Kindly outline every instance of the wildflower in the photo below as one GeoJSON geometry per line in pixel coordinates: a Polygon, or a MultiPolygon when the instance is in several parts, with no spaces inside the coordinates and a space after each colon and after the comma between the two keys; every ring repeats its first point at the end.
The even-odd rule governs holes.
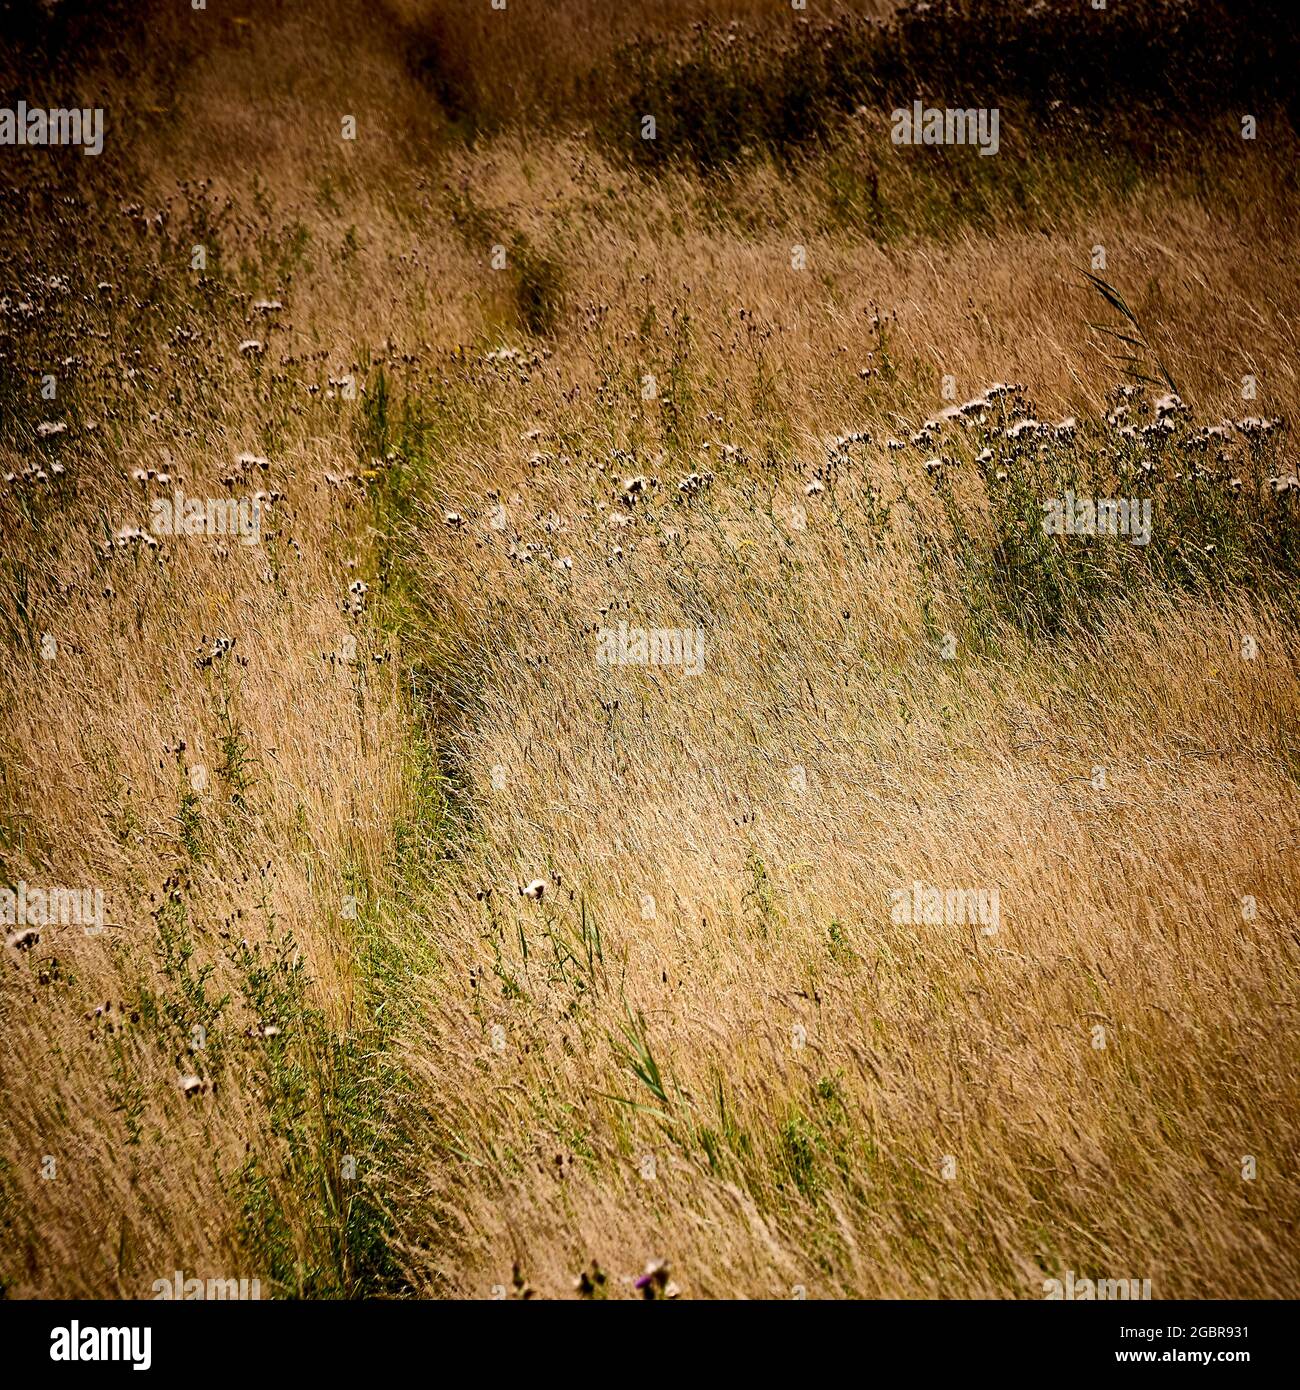
{"type": "Polygon", "coordinates": [[[574,1280],[573,1285],[575,1291],[585,1298],[593,1298],[603,1289],[607,1281],[607,1276],[594,1259],[591,1264],[590,1273],[585,1270],[574,1280]]]}
{"type": "Polygon", "coordinates": [[[210,650],[196,658],[195,665],[200,669],[210,667],[215,662],[222,659],[230,654],[237,639],[233,638],[229,639],[220,636],[216,637],[210,650]]]}
{"type": "Polygon", "coordinates": [[[675,1282],[669,1281],[667,1264],[662,1260],[652,1260],[646,1265],[644,1274],[636,1280],[635,1287],[641,1291],[643,1298],[652,1301],[658,1298],[674,1299],[679,1296],[680,1290],[675,1282]]]}
{"type": "Polygon", "coordinates": [[[637,498],[645,493],[652,484],[644,475],[637,475],[624,480],[621,493],[621,500],[630,505],[634,505],[637,498]]]}
{"type": "Polygon", "coordinates": [[[113,536],[112,543],[121,549],[133,544],[140,544],[150,549],[158,548],[158,543],[152,534],[135,527],[128,526],[119,529],[113,536]]]}

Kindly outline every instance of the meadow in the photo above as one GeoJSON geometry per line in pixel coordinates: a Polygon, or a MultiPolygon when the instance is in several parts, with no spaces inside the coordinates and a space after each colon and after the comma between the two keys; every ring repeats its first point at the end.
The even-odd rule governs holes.
{"type": "Polygon", "coordinates": [[[190,8],[0,4],[4,102],[104,108],[104,149],[0,148],[0,885],[11,893],[0,982],[0,1285],[6,1297],[148,1298],[157,1280],[258,1281],[264,1298],[1041,1298],[1053,1279],[1149,1280],[1154,1298],[1283,1298],[1300,1279],[1297,1036],[1300,790],[1297,165],[1296,20],[1273,3],[777,3],[428,0],[190,8]],[[893,110],[998,108],[999,151],[893,142],[893,110]],[[150,524],[177,497],[257,504],[256,543],[238,532],[150,524]],[[22,918],[18,892],[101,893],[103,923],[22,918]]]}

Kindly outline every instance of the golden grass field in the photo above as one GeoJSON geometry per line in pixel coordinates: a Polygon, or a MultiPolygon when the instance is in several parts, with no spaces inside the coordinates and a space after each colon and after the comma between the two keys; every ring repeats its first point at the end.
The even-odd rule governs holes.
{"type": "Polygon", "coordinates": [[[1292,422],[1300,405],[1297,134],[1277,99],[1246,141],[1232,100],[1174,122],[1092,107],[1042,120],[1021,93],[1003,104],[1000,154],[893,146],[884,105],[835,105],[811,136],[707,157],[698,83],[723,91],[728,49],[776,54],[806,16],[773,4],[391,3],[138,9],[26,34],[5,68],[8,94],[106,109],[104,152],[4,148],[0,257],[0,883],[102,888],[108,927],[8,925],[0,999],[0,1286],[8,1297],[148,1297],[155,1279],[257,1276],[267,1297],[1041,1298],[1049,1278],[1150,1279],[1154,1298],[1287,1297],[1300,1279],[1297,1072],[1300,487],[1292,422]],[[1042,502],[1058,487],[1155,499],[1152,543],[1038,535],[1042,502]],[[151,503],[180,487],[188,497],[267,496],[260,539],[147,535],[151,503]],[[655,160],[616,133],[621,79],[639,95],[627,44],[670,65],[655,160]],[[599,662],[602,627],[701,631],[702,670],[599,662]],[[890,895],[915,883],[997,891],[997,924],[897,920],[890,895]],[[673,69],[697,22],[723,27],[673,69]]]}

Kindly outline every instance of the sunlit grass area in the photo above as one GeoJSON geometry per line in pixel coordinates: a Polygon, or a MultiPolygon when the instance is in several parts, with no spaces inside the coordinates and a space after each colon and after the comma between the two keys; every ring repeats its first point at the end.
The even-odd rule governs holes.
{"type": "Polygon", "coordinates": [[[266,4],[244,17],[150,5],[15,16],[5,87],[50,102],[53,54],[82,104],[104,107],[104,151],[5,147],[0,198],[0,907],[6,912],[0,1011],[0,1279],[8,1296],[148,1297],[157,1279],[258,1279],[264,1297],[1041,1297],[1052,1278],[1150,1279],[1154,1297],[1283,1297],[1297,1279],[1296,836],[1300,823],[1296,318],[1294,24],[1269,5],[837,6],[817,15],[763,5],[393,4],[369,9],[266,4]],[[893,108],[911,103],[999,110],[999,149],[895,143],[893,108]]]}

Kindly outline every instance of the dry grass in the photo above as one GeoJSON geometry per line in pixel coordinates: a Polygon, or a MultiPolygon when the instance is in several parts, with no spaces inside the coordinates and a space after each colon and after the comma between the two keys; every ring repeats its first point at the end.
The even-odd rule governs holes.
{"type": "MultiPolygon", "coordinates": [[[[965,400],[996,381],[1023,383],[1040,420],[1076,414],[1090,477],[1148,458],[1100,423],[1117,376],[1094,329],[1105,308],[1079,275],[1097,244],[1200,423],[1296,414],[1295,134],[1270,110],[1254,146],[1226,136],[1165,161],[1005,140],[1017,159],[889,148],[885,113],[851,115],[792,163],[762,153],[705,179],[688,162],[642,172],[575,120],[518,124],[518,111],[553,110],[626,35],[608,7],[571,6],[567,32],[511,0],[506,52],[491,12],[394,5],[370,25],[286,7],[221,31],[163,30],[204,53],[186,68],[151,59],[125,153],[58,169],[78,201],[54,220],[38,152],[16,169],[5,254],[3,469],[46,468],[2,487],[3,882],[103,886],[114,928],[97,937],[67,927],[5,952],[0,1042],[3,1287],[12,1294],[139,1296],[172,1271],[260,1277],[275,1294],[565,1295],[594,1260],[619,1296],[654,1256],[686,1296],[1040,1297],[1045,1277],[1151,1278],[1155,1297],[1282,1296],[1296,1281],[1297,681],[1292,575],[1272,568],[1224,481],[1236,469],[1255,490],[1251,525],[1293,536],[1296,499],[1262,480],[1296,470],[1291,437],[1230,434],[1224,467],[1178,438],[1155,457],[1152,556],[1068,574],[1074,596],[1048,631],[988,579],[1006,519],[959,426],[925,449],[887,450],[941,409],[945,373],[965,400]],[[96,549],[170,486],[129,476],[162,467],[192,496],[215,495],[240,452],[270,460],[233,486],[279,492],[259,548],[192,537],[96,549]],[[703,672],[598,665],[596,629],[615,623],[704,630],[703,672]],[[999,890],[1000,929],[893,921],[890,892],[914,882],[999,890]],[[435,20],[479,86],[453,101],[411,57],[435,20]],[[40,371],[79,354],[60,405],[39,402],[40,371]],[[1162,507],[1194,494],[1184,534],[1162,533],[1162,507]],[[1175,585],[1159,557],[1195,553],[1195,578],[1175,585]],[[187,270],[193,243],[217,248],[205,279],[187,270]],[[941,451],[955,461],[937,486],[922,464],[941,451]]],[[[667,35],[698,12],[685,4],[655,18],[667,35]]]]}

